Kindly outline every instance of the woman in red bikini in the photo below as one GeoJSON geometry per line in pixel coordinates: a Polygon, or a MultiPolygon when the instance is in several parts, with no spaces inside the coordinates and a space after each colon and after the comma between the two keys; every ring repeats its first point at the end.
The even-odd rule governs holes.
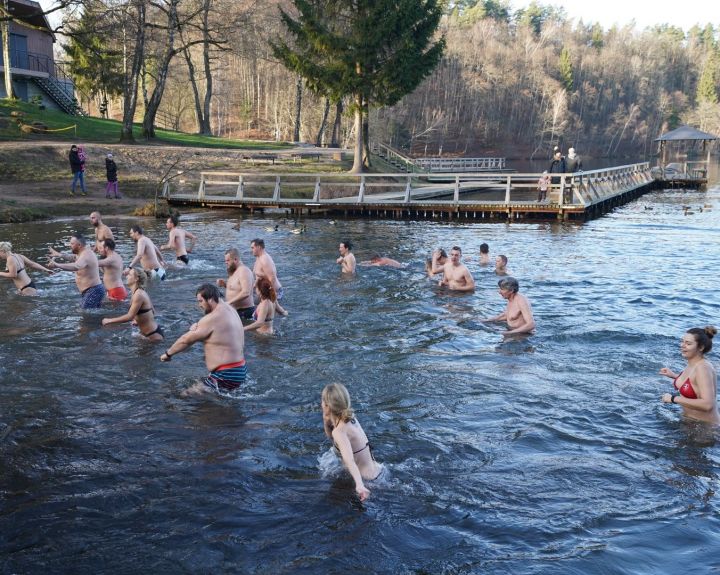
{"type": "Polygon", "coordinates": [[[717,331],[714,327],[708,326],[704,328],[691,328],[684,335],[681,340],[680,348],[682,356],[687,360],[687,366],[678,375],[665,366],[658,373],[673,379],[674,392],[662,395],[662,402],[680,404],[683,408],[683,414],[691,418],[715,424],[720,424],[720,416],[717,405],[717,375],[714,368],[705,358],[705,354],[712,350],[712,340],[717,331]]]}

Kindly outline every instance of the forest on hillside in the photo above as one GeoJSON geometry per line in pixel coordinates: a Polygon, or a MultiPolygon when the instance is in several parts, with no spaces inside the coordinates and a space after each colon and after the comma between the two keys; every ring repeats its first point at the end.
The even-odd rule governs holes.
{"type": "MultiPolygon", "coordinates": [[[[517,12],[497,0],[466,1],[447,4],[437,35],[446,41],[445,53],[434,71],[412,92],[392,107],[370,109],[370,138],[422,155],[501,155],[509,157],[546,158],[553,145],[573,146],[587,156],[610,157],[649,155],[656,150],[655,137],[683,123],[720,135],[720,24],[697,27],[685,32],[671,24],[638,31],[633,25],[604,29],[568,19],[561,9],[535,3],[517,12]]],[[[292,13],[293,3],[286,0],[85,0],[65,12],[59,36],[64,58],[85,98],[84,107],[120,120],[131,112],[139,122],[143,120],[151,138],[153,125],[229,137],[301,141],[328,145],[347,145],[353,140],[353,124],[346,101],[334,101],[317,94],[273,57],[270,42],[289,37],[280,17],[280,8],[292,13]]]]}

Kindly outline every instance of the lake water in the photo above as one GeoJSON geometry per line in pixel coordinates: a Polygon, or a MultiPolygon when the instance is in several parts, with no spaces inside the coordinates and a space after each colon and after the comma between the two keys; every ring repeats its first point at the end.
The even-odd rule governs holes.
{"type": "MultiPolygon", "coordinates": [[[[658,401],[671,384],[656,373],[664,364],[680,369],[679,339],[687,327],[720,323],[717,264],[720,259],[720,187],[703,192],[657,191],[590,223],[467,224],[311,219],[304,234],[294,235],[283,219],[241,217],[230,212],[189,216],[184,225],[202,238],[188,269],[169,273],[169,279],[149,288],[169,343],[153,345],[141,340],[130,326],[101,328],[101,317],[124,312],[124,305],[82,314],[71,274],[34,277],[43,293],[37,298],[18,298],[5,280],[0,285],[0,573],[398,573],[402,574],[541,573],[702,573],[720,569],[719,451],[716,430],[681,419],[678,408],[658,401]],[[157,357],[200,316],[193,292],[200,283],[224,276],[223,249],[236,245],[250,264],[249,241],[261,235],[278,266],[290,316],[276,321],[277,337],[265,339],[249,334],[246,344],[250,381],[238,397],[183,398],[180,393],[205,373],[200,345],[164,364],[157,357]],[[319,405],[321,388],[332,381],[346,383],[377,457],[390,471],[365,504],[357,502],[351,480],[328,453],[319,405]],[[481,242],[509,257],[509,268],[533,304],[538,334],[515,341],[503,341],[499,327],[477,321],[504,308],[492,271],[476,265],[481,242]],[[433,247],[462,245],[479,286],[473,295],[454,295],[442,291],[424,276],[421,263],[433,247]],[[360,268],[356,278],[342,278],[335,263],[338,241],[353,240],[359,261],[379,251],[409,264],[405,270],[360,268]],[[278,222],[280,232],[264,231],[278,222]]],[[[42,258],[47,245],[59,246],[78,227],[89,231],[86,219],[0,226],[0,237],[29,257],[42,258]]],[[[137,220],[109,218],[125,258],[133,251],[126,229],[137,220]]],[[[166,240],[163,221],[140,220],[157,244],[166,240]]]]}

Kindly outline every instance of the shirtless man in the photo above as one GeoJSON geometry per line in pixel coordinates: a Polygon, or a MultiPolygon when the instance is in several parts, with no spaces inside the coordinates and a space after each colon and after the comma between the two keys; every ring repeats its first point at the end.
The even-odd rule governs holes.
{"type": "Polygon", "coordinates": [[[461,261],[462,252],[459,246],[453,246],[450,252],[450,260],[445,265],[443,269],[444,278],[439,283],[440,286],[447,286],[450,290],[467,292],[475,290],[475,283],[473,278],[466,266],[461,261]]]}
{"type": "Polygon", "coordinates": [[[108,238],[100,242],[99,252],[103,259],[98,260],[98,265],[103,271],[102,279],[106,290],[108,299],[114,301],[124,301],[127,297],[128,293],[122,281],[123,266],[123,262],[122,258],[115,250],[116,245],[113,239],[108,238]]]}
{"type": "Polygon", "coordinates": [[[403,264],[394,259],[385,257],[378,254],[376,254],[370,260],[361,263],[361,265],[376,266],[386,266],[396,268],[402,268],[403,264]]]}
{"type": "Polygon", "coordinates": [[[95,230],[95,244],[94,251],[100,253],[100,242],[109,239],[114,240],[114,236],[112,231],[107,225],[103,223],[99,212],[95,211],[90,214],[90,220],[95,230]]]}
{"type": "Polygon", "coordinates": [[[83,309],[100,308],[105,294],[105,289],[100,279],[98,261],[96,256],[86,244],[85,238],[80,234],[74,234],[69,242],[72,253],[66,254],[58,252],[50,247],[50,255],[52,256],[47,267],[74,272],[77,287],[81,294],[83,309]],[[55,258],[68,259],[71,263],[64,264],[55,262],[55,258]]]}
{"type": "Polygon", "coordinates": [[[228,276],[227,280],[219,278],[216,282],[217,286],[226,288],[226,302],[232,307],[237,310],[238,315],[243,319],[252,320],[255,308],[254,304],[253,295],[254,278],[253,273],[241,260],[239,252],[236,248],[230,248],[225,253],[225,263],[228,276]]]}
{"type": "Polygon", "coordinates": [[[174,342],[159,359],[164,362],[170,361],[174,355],[187,349],[197,342],[203,342],[206,367],[210,371],[209,375],[188,389],[185,394],[198,394],[203,391],[212,390],[216,392],[235,390],[246,381],[246,367],[244,355],[244,329],[236,310],[223,300],[217,286],[210,284],[203,284],[196,290],[196,300],[204,312],[204,317],[190,327],[188,331],[174,342]]]}
{"type": "Polygon", "coordinates": [[[165,269],[165,262],[161,253],[153,242],[148,237],[143,234],[143,229],[138,225],[133,225],[130,230],[130,235],[133,240],[137,242],[137,251],[136,255],[129,264],[126,269],[128,272],[139,260],[142,267],[150,277],[157,277],[164,281],[166,276],[165,269]]]}
{"type": "Polygon", "coordinates": [[[428,277],[432,278],[438,274],[442,274],[446,263],[448,262],[448,256],[444,249],[438,248],[432,252],[431,258],[426,261],[425,267],[428,277]]]}
{"type": "Polygon", "coordinates": [[[339,249],[340,257],[338,257],[336,261],[341,267],[342,273],[347,273],[351,274],[355,273],[356,267],[356,260],[354,254],[351,253],[352,247],[351,242],[347,241],[339,243],[339,249]]]}
{"type": "Polygon", "coordinates": [[[496,257],[495,264],[495,271],[496,275],[507,276],[511,274],[507,268],[508,258],[504,255],[501,254],[496,257]]]}
{"type": "Polygon", "coordinates": [[[277,297],[275,304],[276,312],[284,316],[289,314],[279,303],[284,294],[282,286],[277,277],[276,267],[270,255],[265,252],[265,245],[263,239],[257,238],[251,241],[251,250],[256,259],[254,264],[253,271],[256,281],[263,277],[267,278],[275,290],[277,297]]]}
{"type": "Polygon", "coordinates": [[[187,265],[189,261],[188,253],[192,251],[197,240],[197,236],[178,226],[179,220],[179,215],[173,214],[166,220],[166,227],[169,232],[168,244],[161,246],[160,250],[174,250],[177,260],[182,262],[187,265]],[[188,250],[185,243],[187,237],[190,241],[190,247],[188,250]]]}
{"type": "Polygon", "coordinates": [[[37,289],[35,283],[29,276],[27,272],[27,268],[31,268],[53,274],[51,270],[39,264],[20,254],[12,253],[12,246],[10,242],[0,242],[0,259],[6,259],[6,272],[0,272],[0,277],[5,277],[13,280],[14,284],[20,295],[29,296],[37,295],[37,289]]]}
{"type": "Polygon", "coordinates": [[[479,264],[482,266],[486,266],[490,264],[489,247],[487,243],[482,243],[480,246],[480,260],[479,264]]]}
{"type": "Polygon", "coordinates": [[[527,333],[532,333],[535,327],[535,323],[530,304],[526,297],[518,293],[519,291],[519,283],[514,277],[505,277],[498,282],[500,296],[508,301],[505,311],[499,315],[481,320],[481,321],[486,322],[506,321],[509,329],[503,332],[503,335],[507,335],[527,333]]]}

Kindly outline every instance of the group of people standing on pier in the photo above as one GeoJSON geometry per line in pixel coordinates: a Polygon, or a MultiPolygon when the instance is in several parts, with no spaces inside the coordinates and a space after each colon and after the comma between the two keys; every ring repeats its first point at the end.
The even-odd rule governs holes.
{"type": "MultiPolygon", "coordinates": [[[[123,302],[130,296],[128,312],[119,316],[103,318],[102,326],[133,322],[150,342],[164,342],[165,332],[158,322],[148,289],[151,280],[165,280],[167,268],[180,269],[188,264],[198,237],[180,226],[178,214],[167,218],[168,241],[159,247],[136,225],[131,226],[129,235],[136,244],[135,255],[126,267],[116,249],[115,236],[97,211],[89,215],[95,236],[94,245],[89,245],[82,233],[73,234],[69,241],[70,252],[60,252],[51,247],[47,266],[42,265],[14,252],[9,242],[0,242],[0,259],[6,260],[6,270],[0,276],[11,279],[21,295],[37,295],[37,288],[26,270],[33,269],[51,274],[58,270],[73,272],[83,309],[99,308],[105,300],[123,302]],[[162,251],[174,252],[175,262],[167,263],[162,251]]],[[[166,362],[201,341],[208,375],[186,390],[185,395],[211,390],[218,393],[236,391],[247,379],[247,369],[244,351],[244,334],[248,330],[271,336],[275,316],[289,314],[281,304],[284,293],[273,258],[266,252],[263,238],[255,238],[249,243],[255,262],[252,270],[243,262],[240,251],[233,247],[225,250],[224,259],[227,276],[199,286],[194,295],[204,315],[162,353],[159,360],[166,362]]],[[[720,423],[716,399],[717,379],[714,368],[704,357],[711,350],[715,327],[689,329],[681,340],[681,352],[688,365],[678,373],[665,367],[659,373],[673,379],[674,392],[662,396],[662,402],[680,404],[686,416],[716,424],[720,423]]],[[[342,384],[330,384],[323,390],[321,400],[324,429],[353,478],[358,496],[363,500],[370,494],[364,482],[379,477],[383,468],[373,459],[369,440],[353,413],[348,390],[342,384]]],[[[498,293],[507,303],[503,312],[480,321],[506,323],[505,337],[534,333],[536,325],[530,302],[520,291],[520,284],[507,269],[508,259],[503,253],[495,257],[495,274],[499,277],[498,293]]],[[[454,292],[469,293],[476,289],[475,279],[463,261],[462,249],[456,245],[449,250],[436,249],[426,263],[426,273],[443,288],[454,292]]],[[[358,266],[349,239],[338,245],[339,256],[336,260],[343,274],[355,274],[358,266]]],[[[377,254],[359,265],[399,268],[404,265],[389,257],[377,254]]],[[[480,247],[479,266],[491,266],[489,246],[484,242],[480,247]]]]}

